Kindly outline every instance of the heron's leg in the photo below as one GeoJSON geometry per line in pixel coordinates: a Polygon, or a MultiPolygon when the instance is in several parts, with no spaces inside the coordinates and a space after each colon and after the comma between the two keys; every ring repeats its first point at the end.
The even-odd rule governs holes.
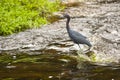
{"type": "Polygon", "coordinates": [[[90,47],[86,50],[84,51],[90,51],[90,47]]]}
{"type": "Polygon", "coordinates": [[[90,51],[91,47],[88,48],[88,49],[84,51],[86,53],[90,51]]]}
{"type": "Polygon", "coordinates": [[[81,49],[80,45],[78,43],[79,48],[81,49]]]}
{"type": "Polygon", "coordinates": [[[77,53],[78,55],[82,53],[82,50],[79,44],[78,43],[79,48],[80,48],[77,53]]]}

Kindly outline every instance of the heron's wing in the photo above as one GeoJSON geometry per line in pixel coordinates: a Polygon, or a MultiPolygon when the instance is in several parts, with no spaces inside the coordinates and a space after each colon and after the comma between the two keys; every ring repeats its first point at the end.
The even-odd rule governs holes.
{"type": "Polygon", "coordinates": [[[87,37],[81,34],[80,33],[73,30],[71,30],[72,34],[77,37],[81,37],[86,39],[87,37]]]}

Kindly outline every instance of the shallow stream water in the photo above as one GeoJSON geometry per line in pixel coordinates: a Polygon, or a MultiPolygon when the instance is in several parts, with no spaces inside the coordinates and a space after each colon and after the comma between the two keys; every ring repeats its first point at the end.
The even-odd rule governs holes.
{"type": "Polygon", "coordinates": [[[58,55],[52,54],[48,54],[30,55],[26,54],[18,55],[13,55],[3,54],[5,55],[0,55],[0,80],[120,80],[120,65],[114,65],[100,66],[92,64],[91,64],[88,62],[83,62],[82,65],[83,67],[80,69],[77,68],[79,62],[77,60],[73,55],[57,54],[58,55]]]}

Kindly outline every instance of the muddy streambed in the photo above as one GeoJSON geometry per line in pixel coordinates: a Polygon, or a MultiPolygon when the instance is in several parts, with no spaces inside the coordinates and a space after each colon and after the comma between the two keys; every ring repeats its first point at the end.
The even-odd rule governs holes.
{"type": "Polygon", "coordinates": [[[82,64],[82,68],[80,68],[78,69],[79,64],[81,64],[81,62],[77,62],[76,57],[74,56],[62,54],[63,55],[57,54],[58,55],[52,54],[48,54],[30,55],[21,53],[23,54],[19,55],[7,55],[9,54],[0,55],[0,80],[119,80],[120,78],[120,65],[103,65],[99,66],[94,64],[94,65],[88,62],[83,62],[82,64]]]}

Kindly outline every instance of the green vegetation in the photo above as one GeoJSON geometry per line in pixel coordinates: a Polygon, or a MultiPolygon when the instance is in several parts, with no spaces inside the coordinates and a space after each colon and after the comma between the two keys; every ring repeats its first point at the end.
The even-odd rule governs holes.
{"type": "Polygon", "coordinates": [[[4,53],[0,55],[0,63],[6,64],[7,63],[12,63],[25,62],[30,62],[35,63],[37,60],[37,58],[38,60],[41,55],[37,56],[39,55],[33,55],[23,54],[11,55],[4,53]],[[14,58],[15,55],[16,58],[14,58]]]}
{"type": "Polygon", "coordinates": [[[16,80],[12,78],[4,78],[6,79],[1,79],[4,80],[16,80]]]}
{"type": "Polygon", "coordinates": [[[60,3],[59,1],[55,1],[53,2],[49,0],[0,0],[0,35],[6,35],[21,31],[23,31],[23,30],[35,27],[41,27],[39,26],[47,23],[48,23],[47,19],[46,18],[52,14],[54,12],[55,12],[59,11],[63,9],[63,7],[60,7],[60,3]]]}
{"type": "Polygon", "coordinates": [[[51,61],[55,63],[63,63],[74,62],[75,64],[76,58],[75,57],[66,55],[57,55],[49,54],[45,55],[47,54],[42,54],[30,55],[26,53],[17,54],[15,55],[11,55],[6,53],[2,53],[1,55],[0,53],[0,64],[4,64],[13,63],[13,64],[16,63],[25,63],[23,62],[28,63],[37,63],[41,62],[39,63],[43,62],[47,62],[51,61]]]}

